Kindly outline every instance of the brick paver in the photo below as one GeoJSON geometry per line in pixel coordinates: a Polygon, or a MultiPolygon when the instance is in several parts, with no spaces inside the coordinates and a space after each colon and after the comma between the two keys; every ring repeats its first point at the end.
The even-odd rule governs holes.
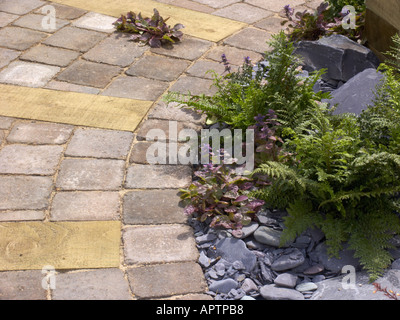
{"type": "MultiPolygon", "coordinates": [[[[318,1],[298,0],[159,0],[160,3],[189,9],[209,14],[210,20],[220,17],[246,22],[215,42],[185,35],[180,43],[160,48],[151,48],[128,40],[129,35],[116,33],[112,24],[117,18],[106,15],[100,0],[98,13],[42,0],[1,0],[0,5],[0,82],[13,89],[19,86],[41,87],[52,90],[29,89],[44,92],[47,97],[56,90],[84,93],[78,98],[94,102],[81,105],[85,113],[99,100],[92,100],[93,95],[107,96],[110,114],[133,112],[140,106],[127,99],[146,100],[139,103],[154,103],[139,127],[139,121],[128,131],[109,130],[107,111],[88,114],[94,118],[105,117],[105,122],[90,129],[69,120],[68,110],[60,108],[58,100],[35,96],[34,104],[44,103],[50,115],[52,108],[65,115],[62,121],[70,124],[42,122],[53,118],[47,116],[40,121],[23,120],[29,114],[12,114],[15,118],[0,116],[0,220],[6,231],[0,234],[0,240],[7,244],[15,236],[26,257],[21,257],[15,248],[7,254],[12,264],[0,263],[0,299],[210,299],[202,270],[197,261],[199,254],[194,241],[193,230],[187,225],[178,194],[179,188],[188,187],[192,181],[192,168],[178,163],[168,156],[172,146],[163,141],[167,153],[166,164],[148,164],[147,151],[154,151],[154,141],[145,141],[150,129],[161,129],[165,134],[165,139],[176,140],[169,130],[191,129],[199,132],[206,117],[198,112],[162,102],[161,95],[168,91],[211,95],[216,92],[211,75],[206,73],[211,68],[221,75],[226,71],[220,56],[226,55],[234,71],[249,56],[253,63],[261,60],[272,34],[279,31],[283,6],[316,8],[318,1]],[[46,291],[40,286],[45,275],[40,271],[43,259],[54,259],[61,269],[56,273],[56,289],[46,291]],[[56,9],[56,30],[42,29],[42,20],[49,13],[41,7],[49,4],[56,9]],[[22,266],[38,269],[30,271],[9,271],[22,266]],[[117,110],[114,100],[130,102],[117,110]],[[101,239],[108,249],[103,253],[96,241],[101,239]],[[32,234],[42,234],[38,241],[32,234]]],[[[75,118],[78,111],[76,96],[71,93],[71,108],[75,118]]],[[[176,144],[179,154],[187,151],[182,141],[176,144]]],[[[14,101],[6,96],[6,105],[14,101]]],[[[26,96],[26,107],[31,107],[26,96]]]]}
{"type": "Polygon", "coordinates": [[[11,14],[4,12],[0,12],[0,27],[3,27],[9,24],[18,18],[20,17],[17,15],[11,14]]]}
{"type": "Polygon", "coordinates": [[[290,4],[292,8],[303,4],[307,1],[305,0],[254,0],[245,0],[245,2],[264,9],[269,10],[276,12],[280,12],[284,7],[285,5],[290,4]]]}
{"type": "Polygon", "coordinates": [[[100,89],[87,86],[78,85],[71,83],[61,81],[53,80],[52,79],[45,87],[45,88],[63,91],[75,92],[82,93],[93,94],[97,94],[101,91],[100,89]]]}
{"type": "Polygon", "coordinates": [[[201,57],[203,53],[204,53],[211,47],[212,43],[209,41],[194,38],[190,37],[184,36],[181,42],[174,44],[173,48],[169,47],[153,48],[150,50],[155,53],[188,60],[195,60],[201,57]]]}
{"type": "Polygon", "coordinates": [[[56,275],[56,287],[52,292],[54,300],[131,300],[132,298],[127,281],[125,281],[123,272],[116,268],[112,268],[106,269],[91,270],[79,272],[71,272],[59,274],[56,275]]]}
{"type": "Polygon", "coordinates": [[[110,33],[114,32],[115,28],[113,24],[117,19],[114,17],[107,16],[102,14],[91,12],[89,12],[77,20],[73,22],[73,25],[77,27],[93,30],[103,32],[110,33]]]}
{"type": "Polygon", "coordinates": [[[71,135],[73,130],[73,126],[53,123],[33,122],[23,122],[15,125],[7,137],[7,141],[13,143],[38,144],[64,144],[68,140],[71,135]]]}
{"type": "Polygon", "coordinates": [[[122,184],[124,164],[123,160],[95,159],[65,159],[61,164],[61,166],[56,184],[57,187],[63,190],[118,190],[122,184]]]}
{"type": "Polygon", "coordinates": [[[186,219],[183,213],[183,208],[179,206],[180,199],[178,195],[179,190],[174,189],[170,190],[149,190],[128,192],[124,197],[123,202],[123,223],[136,225],[149,224],[162,224],[185,223],[186,219]]]}
{"type": "Polygon", "coordinates": [[[271,34],[263,30],[258,29],[254,28],[247,28],[240,31],[236,34],[225,39],[224,43],[229,45],[243,49],[251,50],[256,52],[263,53],[270,49],[267,43],[271,38],[271,34]]]}
{"type": "Polygon", "coordinates": [[[0,210],[21,210],[30,209],[37,210],[46,209],[48,205],[53,183],[51,177],[31,176],[24,176],[16,175],[8,176],[0,175],[0,199],[3,199],[0,203],[0,210]]]}
{"type": "Polygon", "coordinates": [[[51,215],[50,221],[88,221],[93,220],[97,221],[102,220],[118,220],[120,213],[120,201],[118,192],[104,192],[84,191],[82,192],[60,192],[56,194],[52,202],[51,215]]]}
{"type": "Polygon", "coordinates": [[[0,30],[0,41],[1,45],[10,49],[25,50],[36,44],[37,44],[47,36],[46,34],[38,31],[32,30],[17,27],[13,27],[9,26],[11,27],[6,27],[0,30]]]}
{"type": "Polygon", "coordinates": [[[120,68],[116,66],[112,66],[103,64],[81,60],[75,62],[70,66],[60,73],[57,77],[58,80],[64,81],[80,85],[96,87],[97,88],[102,88],[106,87],[109,82],[116,76],[121,72],[120,68]]]}
{"type": "Polygon", "coordinates": [[[150,49],[146,46],[140,46],[139,44],[132,41],[128,41],[129,37],[118,34],[113,34],[107,38],[83,55],[83,58],[94,62],[103,63],[120,66],[121,67],[126,67],[130,65],[134,62],[136,58],[140,57],[145,52],[150,49]]]}
{"type": "Polygon", "coordinates": [[[17,58],[20,54],[20,52],[18,51],[12,50],[10,49],[0,48],[0,68],[1,68],[8,65],[11,61],[17,58]]]}
{"type": "Polygon", "coordinates": [[[106,34],[100,32],[73,27],[68,26],[56,32],[44,41],[43,43],[49,45],[84,52],[86,52],[99,42],[106,37],[106,34]]]}
{"type": "Polygon", "coordinates": [[[151,79],[148,79],[140,77],[125,76],[121,76],[114,80],[102,94],[104,95],[124,98],[128,98],[142,100],[156,100],[167,89],[169,84],[168,82],[151,79]]]}
{"type": "Polygon", "coordinates": [[[213,8],[220,8],[225,7],[232,4],[237,3],[242,1],[240,0],[192,0],[194,1],[202,4],[207,5],[213,8]]]}
{"type": "Polygon", "coordinates": [[[133,133],[129,132],[117,131],[98,129],[77,129],[74,134],[65,152],[65,156],[80,157],[109,158],[120,159],[126,158],[130,148],[133,138],[133,133]]]}
{"type": "Polygon", "coordinates": [[[31,87],[42,87],[46,85],[50,80],[55,75],[61,70],[59,67],[27,62],[18,61],[14,61],[6,68],[0,72],[0,82],[4,83],[20,85],[31,87]]]}
{"type": "Polygon", "coordinates": [[[137,132],[136,136],[137,140],[145,140],[152,138],[152,130],[156,128],[160,130],[164,133],[165,137],[158,137],[158,141],[171,141],[175,142],[180,141],[182,142],[187,141],[186,137],[183,139],[181,139],[179,133],[183,130],[187,129],[189,130],[193,130],[198,133],[203,128],[197,124],[173,121],[169,121],[156,119],[149,119],[141,126],[137,132]]]}
{"type": "Polygon", "coordinates": [[[236,20],[247,23],[253,23],[258,21],[266,17],[273,15],[273,12],[269,11],[259,8],[243,3],[237,3],[225,8],[220,9],[212,13],[215,15],[236,20]]]}
{"type": "Polygon", "coordinates": [[[0,4],[0,11],[2,11],[19,15],[22,15],[27,13],[31,11],[36,8],[37,8],[46,4],[46,2],[38,0],[3,0],[0,4]]]}
{"type": "Polygon", "coordinates": [[[206,79],[190,76],[183,75],[172,86],[169,91],[182,93],[183,94],[200,95],[205,94],[210,96],[216,93],[217,89],[213,85],[213,81],[209,79],[206,79]]]}
{"type": "Polygon", "coordinates": [[[0,173],[21,174],[53,175],[59,162],[63,149],[61,146],[36,146],[12,144],[13,145],[8,145],[2,148],[0,152],[0,173]]]}
{"type": "MultiPolygon", "coordinates": [[[[55,3],[50,4],[55,8],[56,16],[56,18],[69,20],[73,20],[78,18],[82,16],[84,14],[88,11],[68,6],[55,3]]],[[[41,7],[40,9],[36,10],[35,13],[39,13],[43,14],[42,9],[41,7]]]]}
{"type": "Polygon", "coordinates": [[[33,62],[41,63],[63,67],[67,66],[74,60],[79,56],[79,52],[74,51],[61,48],[53,47],[42,45],[31,48],[20,57],[21,60],[25,60],[33,62]]]}
{"type": "Polygon", "coordinates": [[[164,81],[170,81],[174,80],[181,74],[185,71],[190,64],[188,61],[160,56],[148,55],[142,58],[134,64],[131,68],[126,71],[127,74],[133,76],[137,76],[149,78],[164,81]]]}
{"type": "Polygon", "coordinates": [[[201,268],[197,263],[190,262],[181,263],[161,264],[150,266],[146,266],[130,269],[127,272],[133,294],[140,299],[158,298],[189,293],[196,293],[205,292],[206,288],[206,284],[204,278],[201,268]],[[151,283],[148,279],[152,279],[151,283]]]}
{"type": "Polygon", "coordinates": [[[26,28],[40,31],[48,33],[52,33],[69,24],[69,21],[62,19],[56,19],[55,22],[55,28],[50,28],[45,24],[44,23],[45,28],[44,29],[42,23],[43,21],[45,16],[38,14],[28,14],[13,22],[12,25],[26,28]]]}
{"type": "Polygon", "coordinates": [[[30,271],[18,271],[0,272],[0,300],[46,300],[47,295],[47,291],[43,289],[41,285],[44,277],[40,270],[32,270],[30,271]]]}
{"type": "Polygon", "coordinates": [[[191,182],[191,171],[190,167],[182,165],[134,165],[128,168],[127,173],[125,187],[131,189],[136,189],[143,188],[150,189],[183,188],[188,186],[191,182]]]}
{"type": "Polygon", "coordinates": [[[173,262],[196,261],[199,254],[194,241],[192,229],[188,226],[182,225],[162,225],[158,226],[151,226],[129,227],[125,228],[123,235],[125,258],[126,264],[139,264],[158,263],[173,262]]]}

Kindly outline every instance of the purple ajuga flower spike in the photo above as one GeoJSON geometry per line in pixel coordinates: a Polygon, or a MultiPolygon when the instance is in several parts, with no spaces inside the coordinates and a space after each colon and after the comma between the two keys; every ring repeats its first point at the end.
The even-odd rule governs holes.
{"type": "Polygon", "coordinates": [[[224,53],[221,55],[222,63],[223,63],[225,67],[225,71],[229,73],[231,72],[231,67],[229,62],[225,54],[224,53]]]}
{"type": "Polygon", "coordinates": [[[251,63],[251,60],[249,56],[248,56],[244,58],[244,62],[248,65],[252,64],[251,63]]]}

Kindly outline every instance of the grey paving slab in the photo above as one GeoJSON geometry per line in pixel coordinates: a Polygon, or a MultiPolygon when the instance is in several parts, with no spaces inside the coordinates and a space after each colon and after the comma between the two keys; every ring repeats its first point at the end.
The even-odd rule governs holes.
{"type": "Polygon", "coordinates": [[[7,141],[11,143],[39,144],[63,144],[67,142],[71,135],[73,130],[73,126],[69,125],[53,123],[41,122],[24,122],[22,123],[17,123],[12,129],[7,137],[7,141]]]}
{"type": "Polygon", "coordinates": [[[91,221],[118,220],[120,217],[120,198],[118,192],[105,192],[84,191],[80,192],[58,192],[54,197],[52,203],[50,221],[91,221]]]}
{"type": "Polygon", "coordinates": [[[214,15],[251,24],[274,14],[273,12],[269,11],[256,7],[243,3],[237,3],[224,8],[219,9],[212,13],[214,15]]]}
{"type": "Polygon", "coordinates": [[[188,60],[195,60],[199,58],[212,46],[212,42],[200,39],[192,38],[193,37],[184,36],[180,42],[176,43],[172,46],[166,46],[159,48],[152,48],[151,51],[155,53],[188,60]]]}
{"type": "Polygon", "coordinates": [[[159,80],[166,81],[172,81],[179,77],[187,68],[191,63],[185,60],[170,58],[163,56],[146,55],[139,60],[131,67],[125,72],[129,75],[133,76],[137,76],[159,80]]]}
{"type": "Polygon", "coordinates": [[[242,1],[240,0],[194,0],[192,1],[196,2],[209,6],[213,8],[220,8],[225,7],[232,4],[237,3],[242,1]]]}
{"type": "Polygon", "coordinates": [[[111,81],[115,77],[122,71],[120,67],[91,62],[82,60],[78,60],[73,63],[59,74],[57,77],[57,80],[63,81],[80,85],[89,86],[97,88],[105,88],[111,81]]]}
{"type": "Polygon", "coordinates": [[[124,168],[125,162],[121,160],[97,159],[63,159],[56,182],[56,187],[62,190],[117,190],[121,187],[124,174],[124,168]]]}
{"type": "Polygon", "coordinates": [[[191,76],[199,77],[209,79],[214,79],[215,75],[214,76],[214,72],[219,76],[223,75],[225,72],[225,66],[222,64],[214,61],[202,60],[198,60],[187,70],[187,74],[191,76]]]}
{"type": "Polygon", "coordinates": [[[63,91],[77,92],[82,93],[93,94],[97,94],[101,91],[100,89],[86,86],[78,85],[71,83],[54,80],[51,80],[45,87],[45,88],[63,91]]]}
{"type": "MultiPolygon", "coordinates": [[[[32,210],[20,210],[18,211],[12,211],[0,212],[0,221],[7,222],[31,221],[44,220],[45,216],[45,215],[44,211],[32,210]]],[[[1,296],[0,299],[1,301],[1,296]]]]}
{"type": "Polygon", "coordinates": [[[104,63],[124,67],[131,65],[137,58],[143,55],[143,53],[149,50],[149,47],[145,46],[141,46],[137,43],[127,40],[130,38],[125,35],[117,34],[113,34],[107,38],[83,55],[83,58],[92,61],[100,63],[104,63]]]}
{"type": "Polygon", "coordinates": [[[124,98],[128,98],[142,100],[154,101],[158,99],[165,91],[168,87],[170,83],[166,82],[157,80],[138,77],[126,76],[120,76],[113,81],[108,87],[108,88],[101,93],[102,95],[119,97],[124,98]]]}
{"type": "Polygon", "coordinates": [[[197,263],[191,262],[186,262],[182,263],[160,264],[129,269],[127,270],[128,277],[133,294],[140,299],[158,298],[190,293],[203,293],[207,288],[201,268],[197,263]],[[151,282],[147,281],[152,278],[151,282]]]}
{"type": "Polygon", "coordinates": [[[0,3],[0,11],[2,11],[14,14],[21,15],[25,14],[37,8],[46,4],[46,2],[45,1],[35,0],[2,0],[0,3]]]}
{"type": "Polygon", "coordinates": [[[190,0],[156,0],[159,2],[169,4],[180,7],[200,12],[208,13],[212,13],[215,9],[211,7],[198,3],[194,2],[190,0]]]}
{"type": "Polygon", "coordinates": [[[239,48],[254,51],[259,53],[263,53],[269,50],[270,48],[267,42],[272,38],[272,34],[260,29],[250,27],[244,29],[233,35],[229,37],[224,40],[224,44],[230,45],[239,48]]]}
{"type": "Polygon", "coordinates": [[[0,68],[2,68],[6,66],[12,61],[16,59],[21,53],[21,52],[9,49],[1,48],[0,49],[0,68]]]}
{"type": "Polygon", "coordinates": [[[186,136],[183,138],[179,135],[182,130],[186,129],[190,129],[196,132],[201,132],[202,126],[188,122],[184,122],[170,121],[159,119],[149,119],[143,123],[138,131],[137,130],[136,138],[141,141],[149,139],[153,142],[152,130],[156,128],[163,132],[164,137],[157,136],[158,141],[163,141],[184,142],[188,140],[186,136]]]}
{"type": "Polygon", "coordinates": [[[209,79],[204,79],[196,77],[190,76],[182,76],[170,87],[169,91],[182,93],[183,94],[200,95],[204,94],[209,96],[215,94],[217,90],[213,85],[213,81],[209,79]]]}
{"type": "Polygon", "coordinates": [[[255,6],[276,12],[281,12],[279,11],[283,10],[284,6],[290,4],[291,7],[293,7],[301,5],[305,3],[307,1],[303,0],[245,0],[244,2],[251,4],[255,6]]]}
{"type": "Polygon", "coordinates": [[[32,270],[28,271],[6,271],[0,272],[0,300],[46,300],[47,296],[47,291],[42,288],[42,280],[44,276],[41,272],[41,270],[32,270]]]}
{"type": "Polygon", "coordinates": [[[46,39],[43,43],[49,45],[78,51],[83,52],[87,51],[93,47],[107,36],[105,33],[73,27],[72,26],[68,26],[56,32],[46,39]]]}
{"type": "MultiPolygon", "coordinates": [[[[78,18],[80,17],[88,11],[70,6],[60,4],[56,3],[51,3],[51,6],[54,7],[56,14],[56,18],[69,20],[73,20],[78,18]]],[[[36,13],[43,14],[47,14],[47,12],[41,8],[37,9],[39,10],[33,11],[36,13]]]]}
{"type": "Polygon", "coordinates": [[[172,103],[167,103],[160,101],[150,112],[148,116],[149,119],[159,119],[179,121],[187,122],[191,122],[197,124],[202,124],[206,121],[206,116],[200,112],[196,110],[190,108],[186,108],[178,103],[170,102],[172,103]]]}
{"type": "Polygon", "coordinates": [[[0,173],[7,174],[28,174],[32,175],[36,174],[45,175],[50,175],[54,174],[62,154],[63,150],[63,146],[51,146],[47,145],[43,146],[21,145],[17,144],[10,144],[12,145],[7,145],[0,150],[0,173]]]}
{"type": "Polygon", "coordinates": [[[135,189],[160,189],[183,188],[191,184],[192,176],[191,168],[189,166],[179,165],[134,165],[128,168],[125,185],[126,188],[135,189]]]}
{"type": "Polygon", "coordinates": [[[61,69],[56,66],[52,66],[35,63],[19,61],[13,61],[7,68],[3,69],[0,73],[0,82],[5,83],[25,86],[32,87],[42,87],[46,85],[61,69]]]}
{"type": "Polygon", "coordinates": [[[174,189],[172,190],[154,190],[132,191],[124,195],[123,202],[123,220],[125,224],[141,225],[152,224],[152,225],[159,224],[164,224],[185,223],[187,219],[183,212],[183,208],[180,204],[179,190],[174,189]]]}
{"type": "Polygon", "coordinates": [[[224,54],[231,65],[242,66],[245,58],[249,57],[253,63],[260,61],[264,57],[260,53],[244,49],[242,49],[230,46],[220,45],[210,50],[205,57],[222,63],[222,54],[224,54]]]}
{"type": "Polygon", "coordinates": [[[4,27],[9,24],[21,16],[17,15],[11,14],[4,12],[0,12],[0,28],[4,27]]]}
{"type": "Polygon", "coordinates": [[[22,176],[14,175],[12,176],[0,176],[0,210],[41,210],[47,208],[53,184],[51,177],[33,176],[22,176]]]}
{"type": "Polygon", "coordinates": [[[38,31],[22,28],[10,26],[0,29],[0,42],[1,46],[6,47],[10,49],[20,50],[22,51],[27,49],[37,44],[48,36],[46,34],[38,31]]]}
{"type": "Polygon", "coordinates": [[[253,25],[256,27],[267,31],[273,33],[278,33],[282,30],[288,27],[287,26],[287,25],[282,26],[281,23],[286,20],[279,17],[269,17],[267,18],[262,20],[253,25]]]}
{"type": "Polygon", "coordinates": [[[77,20],[73,22],[73,25],[77,27],[103,32],[110,33],[114,32],[116,30],[114,25],[113,24],[117,19],[114,17],[109,16],[101,14],[94,12],[88,12],[88,13],[84,15],[77,20]]]}
{"type": "Polygon", "coordinates": [[[56,275],[56,288],[52,292],[52,300],[131,300],[132,298],[130,294],[128,282],[125,280],[123,271],[116,268],[112,268],[108,269],[101,269],[62,273],[56,275]]]}
{"type": "Polygon", "coordinates": [[[48,33],[53,33],[63,27],[70,23],[68,20],[60,19],[61,18],[55,19],[55,23],[54,27],[47,22],[46,16],[37,14],[30,14],[23,16],[17,20],[12,23],[12,25],[26,28],[48,33]]]}
{"type": "Polygon", "coordinates": [[[64,67],[68,66],[71,62],[77,58],[80,54],[79,52],[60,48],[43,45],[39,45],[30,49],[26,52],[21,55],[20,59],[29,61],[34,62],[64,67]]]}
{"type": "Polygon", "coordinates": [[[8,129],[10,128],[12,124],[15,120],[14,118],[0,116],[0,129],[8,129]]]}
{"type": "Polygon", "coordinates": [[[125,256],[125,263],[129,265],[134,264],[162,263],[173,262],[196,261],[199,255],[193,235],[193,231],[190,226],[176,224],[176,225],[143,226],[133,227],[126,227],[123,231],[124,252],[125,256]]]}
{"type": "Polygon", "coordinates": [[[77,129],[74,134],[65,152],[65,156],[82,157],[108,158],[121,159],[125,159],[127,156],[133,140],[133,133],[129,132],[98,129],[77,129]]]}

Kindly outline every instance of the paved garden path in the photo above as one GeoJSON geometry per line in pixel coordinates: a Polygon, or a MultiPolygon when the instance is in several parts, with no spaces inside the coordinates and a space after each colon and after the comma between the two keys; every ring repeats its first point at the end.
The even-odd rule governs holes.
{"type": "Polygon", "coordinates": [[[281,28],[279,13],[286,3],[299,8],[314,8],[322,1],[312,0],[174,0],[145,1],[59,0],[53,2],[38,0],[0,0],[0,299],[209,299],[203,272],[197,263],[198,253],[192,232],[179,205],[178,189],[191,183],[191,167],[181,165],[148,165],[145,152],[151,143],[145,140],[148,129],[160,128],[168,133],[170,121],[176,121],[178,130],[185,128],[200,129],[203,119],[197,114],[162,103],[162,96],[169,91],[213,94],[209,69],[223,74],[224,67],[219,61],[224,52],[232,65],[240,66],[247,55],[256,63],[268,47],[265,42],[281,28]],[[133,43],[114,31],[112,24],[120,14],[131,10],[149,15],[155,6],[164,17],[171,16],[171,23],[181,22],[185,25],[183,41],[172,48],[153,49],[133,43]],[[55,9],[56,16],[55,29],[48,29],[49,15],[55,9]]]}

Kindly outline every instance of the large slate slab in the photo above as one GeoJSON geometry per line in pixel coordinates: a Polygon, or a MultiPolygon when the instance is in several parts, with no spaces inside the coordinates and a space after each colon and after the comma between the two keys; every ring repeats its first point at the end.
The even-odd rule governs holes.
{"type": "Polygon", "coordinates": [[[338,105],[333,114],[352,113],[358,115],[370,105],[372,105],[375,97],[375,91],[380,82],[383,78],[383,74],[372,68],[368,68],[355,76],[338,89],[331,93],[332,99],[322,101],[327,102],[332,106],[338,105]]]}
{"type": "Polygon", "coordinates": [[[307,71],[312,71],[319,70],[323,68],[327,68],[327,73],[321,77],[325,80],[331,79],[345,82],[364,70],[370,68],[377,68],[379,65],[379,59],[375,56],[371,50],[341,35],[333,35],[328,37],[324,37],[317,41],[300,41],[296,46],[295,53],[301,57],[307,71]]]}

